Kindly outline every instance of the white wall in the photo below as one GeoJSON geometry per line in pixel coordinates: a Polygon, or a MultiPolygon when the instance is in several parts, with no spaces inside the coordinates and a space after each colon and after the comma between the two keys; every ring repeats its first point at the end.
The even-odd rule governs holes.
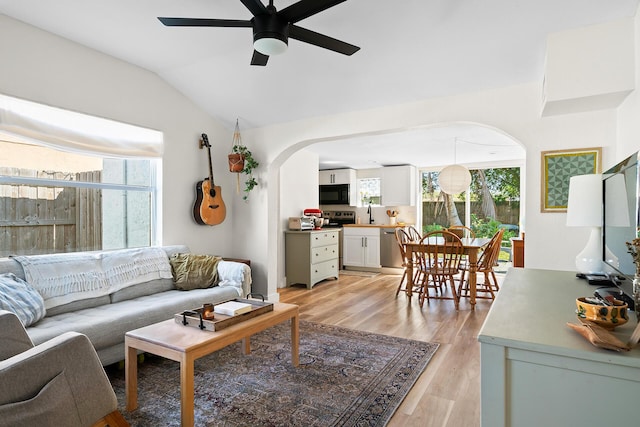
{"type": "MultiPolygon", "coordinates": [[[[622,105],[618,108],[618,144],[616,148],[615,156],[609,163],[605,164],[605,170],[619,161],[627,157],[640,149],[640,93],[636,90],[630,94],[622,105]]],[[[640,87],[640,14],[637,10],[634,20],[635,26],[634,34],[635,50],[635,84],[636,88],[640,87]]]]}
{"type": "Polygon", "coordinates": [[[232,131],[225,130],[217,120],[213,119],[157,76],[147,71],[4,16],[0,14],[0,93],[50,105],[158,130],[164,133],[165,149],[162,174],[164,208],[162,214],[163,244],[187,244],[192,251],[230,255],[235,196],[232,191],[235,184],[227,168],[226,154],[230,146],[232,131]],[[208,162],[205,150],[198,150],[198,138],[201,133],[207,133],[213,148],[215,183],[223,187],[223,197],[227,204],[227,219],[223,224],[213,227],[197,225],[192,218],[192,208],[195,197],[195,183],[208,175],[208,162]]]}
{"type": "MultiPolygon", "coordinates": [[[[281,219],[280,225],[285,231],[288,227],[288,217],[302,216],[304,208],[318,208],[319,193],[318,189],[319,183],[318,169],[319,165],[319,159],[317,154],[305,150],[301,150],[290,157],[281,167],[280,193],[281,197],[280,203],[281,219]],[[308,173],[311,171],[316,173],[308,173]]],[[[285,248],[284,241],[281,241],[278,247],[278,259],[284,259],[285,255],[285,248]]]]}
{"type": "Polygon", "coordinates": [[[616,108],[634,88],[634,43],[633,36],[634,26],[633,19],[627,19],[554,33],[548,36],[545,72],[545,102],[543,115],[580,112],[606,108],[616,108]]]}
{"type": "Polygon", "coordinates": [[[317,154],[305,150],[301,150],[290,157],[281,167],[280,194],[282,195],[281,202],[282,227],[286,228],[288,224],[287,219],[290,217],[301,216],[305,208],[318,208],[319,192],[319,178],[318,174],[319,158],[317,154]]]}

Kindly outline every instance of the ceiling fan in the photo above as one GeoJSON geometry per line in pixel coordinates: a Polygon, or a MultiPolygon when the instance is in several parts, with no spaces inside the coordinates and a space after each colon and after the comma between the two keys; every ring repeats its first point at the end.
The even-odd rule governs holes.
{"type": "Polygon", "coordinates": [[[179,18],[157,17],[166,26],[203,27],[249,27],[253,28],[254,50],[251,65],[265,66],[270,56],[282,53],[288,48],[288,37],[323,48],[347,55],[351,55],[358,51],[359,47],[313,31],[294,25],[299,21],[321,12],[347,0],[301,0],[280,11],[276,10],[272,0],[267,7],[259,0],[240,0],[253,16],[251,20],[213,19],[197,18],[179,18]]]}

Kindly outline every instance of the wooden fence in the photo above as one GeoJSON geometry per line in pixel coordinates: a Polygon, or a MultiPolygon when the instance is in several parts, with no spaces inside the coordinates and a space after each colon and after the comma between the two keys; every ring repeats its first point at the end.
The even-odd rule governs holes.
{"type": "MultiPolygon", "coordinates": [[[[518,202],[496,202],[496,219],[503,224],[511,224],[517,226],[519,225],[520,207],[518,202]]],[[[446,212],[441,202],[438,202],[437,216],[436,213],[436,202],[423,202],[423,226],[434,224],[448,225],[447,220],[446,212]]],[[[480,218],[484,218],[481,207],[481,202],[471,202],[471,213],[476,215],[480,218]]],[[[456,208],[460,218],[464,223],[465,211],[465,202],[455,202],[456,208]]]]}
{"type": "Polygon", "coordinates": [[[15,254],[28,255],[102,249],[102,213],[101,190],[84,188],[64,187],[64,181],[100,182],[102,172],[96,171],[73,174],[0,167],[0,175],[31,177],[62,180],[61,185],[56,187],[24,185],[0,185],[0,257],[15,254]]]}

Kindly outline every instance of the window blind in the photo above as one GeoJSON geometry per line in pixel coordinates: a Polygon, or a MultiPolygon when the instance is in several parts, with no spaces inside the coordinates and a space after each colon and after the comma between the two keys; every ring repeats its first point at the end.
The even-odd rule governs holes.
{"type": "Polygon", "coordinates": [[[160,158],[163,153],[163,133],[158,131],[49,106],[0,94],[0,134],[5,134],[10,138],[38,145],[44,145],[61,150],[86,154],[95,153],[110,157],[127,158],[141,157],[146,158],[160,158]]]}

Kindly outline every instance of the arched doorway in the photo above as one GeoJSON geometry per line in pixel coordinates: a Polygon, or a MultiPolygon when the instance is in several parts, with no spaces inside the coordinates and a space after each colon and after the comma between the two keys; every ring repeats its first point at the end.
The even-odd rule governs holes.
{"type": "MultiPolygon", "coordinates": [[[[330,161],[342,163],[331,163],[332,168],[350,167],[360,169],[396,164],[412,164],[420,168],[428,167],[439,168],[455,162],[471,167],[515,165],[524,167],[525,150],[523,144],[502,130],[479,123],[461,122],[448,122],[401,129],[346,135],[331,138],[302,141],[290,146],[274,159],[272,166],[279,170],[270,172],[270,179],[277,176],[277,184],[269,188],[269,212],[275,216],[278,226],[269,234],[277,239],[277,245],[269,248],[277,248],[277,256],[269,257],[277,263],[277,283],[284,284],[284,245],[283,232],[286,228],[286,215],[281,210],[282,206],[292,205],[286,200],[297,195],[295,191],[287,191],[287,182],[280,182],[280,169],[288,166],[287,162],[294,154],[303,151],[314,153],[319,157],[315,168],[308,163],[301,167],[299,171],[301,180],[303,175],[316,174],[321,167],[329,168],[326,163],[322,166],[322,162],[330,161]],[[471,141],[473,149],[467,148],[457,154],[457,158],[453,158],[453,147],[457,137],[464,140],[468,146],[471,141]],[[353,160],[359,155],[366,158],[367,164],[357,163],[353,160]],[[420,159],[430,159],[430,164],[420,159]]],[[[419,217],[419,208],[415,207],[415,218],[419,217]]],[[[354,210],[367,209],[360,207],[349,207],[354,210]]],[[[309,206],[300,206],[300,210],[318,205],[309,206]]],[[[520,188],[524,191],[523,181],[520,188]]],[[[524,213],[524,205],[520,209],[524,213]]],[[[317,189],[315,195],[317,201],[317,189]]]]}

